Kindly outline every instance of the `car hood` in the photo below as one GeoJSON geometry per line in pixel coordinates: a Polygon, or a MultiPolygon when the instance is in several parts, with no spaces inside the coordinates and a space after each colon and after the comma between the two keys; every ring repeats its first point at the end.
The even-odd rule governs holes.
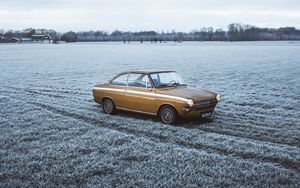
{"type": "Polygon", "coordinates": [[[181,86],[177,86],[179,87],[174,87],[160,88],[156,89],[156,92],[160,94],[162,94],[174,96],[190,99],[193,99],[194,101],[198,101],[210,99],[216,98],[216,96],[217,94],[213,92],[201,89],[192,88],[181,86]]]}

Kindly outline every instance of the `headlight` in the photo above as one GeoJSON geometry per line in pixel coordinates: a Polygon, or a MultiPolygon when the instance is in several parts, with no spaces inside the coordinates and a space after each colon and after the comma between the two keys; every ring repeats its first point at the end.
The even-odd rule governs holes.
{"type": "Polygon", "coordinates": [[[188,99],[187,103],[191,108],[194,104],[194,101],[192,99],[188,99]]]}
{"type": "Polygon", "coordinates": [[[216,96],[216,100],[219,102],[221,100],[221,96],[219,94],[216,96]]]}

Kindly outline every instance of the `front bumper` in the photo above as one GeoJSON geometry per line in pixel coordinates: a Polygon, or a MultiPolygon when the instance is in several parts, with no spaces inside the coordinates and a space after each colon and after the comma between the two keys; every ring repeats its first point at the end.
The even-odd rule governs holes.
{"type": "Polygon", "coordinates": [[[210,99],[208,100],[199,101],[195,102],[195,104],[191,107],[186,107],[182,109],[185,111],[201,110],[203,110],[211,108],[215,108],[218,102],[218,100],[216,99],[210,99]]]}
{"type": "Polygon", "coordinates": [[[210,99],[208,100],[198,101],[191,107],[186,107],[182,108],[182,110],[180,114],[181,117],[200,117],[203,115],[201,114],[213,113],[218,102],[218,100],[214,99],[210,99]]]}
{"type": "Polygon", "coordinates": [[[215,110],[215,108],[206,108],[208,109],[197,110],[183,111],[183,109],[180,113],[180,117],[183,118],[196,118],[200,117],[204,114],[209,114],[207,113],[212,114],[215,110]]]}

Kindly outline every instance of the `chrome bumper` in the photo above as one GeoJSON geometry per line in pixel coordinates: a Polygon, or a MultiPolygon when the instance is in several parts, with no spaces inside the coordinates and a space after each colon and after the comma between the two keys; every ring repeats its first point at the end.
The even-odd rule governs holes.
{"type": "Polygon", "coordinates": [[[218,100],[216,99],[211,99],[207,100],[199,101],[195,102],[195,104],[191,107],[184,107],[182,110],[187,112],[192,111],[199,111],[207,109],[208,110],[213,108],[213,110],[216,106],[218,102],[218,100]]]}

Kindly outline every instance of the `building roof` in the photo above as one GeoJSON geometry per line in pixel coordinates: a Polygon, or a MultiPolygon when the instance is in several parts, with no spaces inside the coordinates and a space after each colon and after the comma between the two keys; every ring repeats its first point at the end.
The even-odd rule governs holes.
{"type": "Polygon", "coordinates": [[[168,70],[158,70],[147,69],[143,70],[130,70],[122,72],[123,73],[136,73],[149,74],[153,73],[168,72],[174,72],[176,71],[168,70]]]}
{"type": "Polygon", "coordinates": [[[20,39],[15,37],[11,37],[6,41],[11,42],[20,42],[20,39]]]}

